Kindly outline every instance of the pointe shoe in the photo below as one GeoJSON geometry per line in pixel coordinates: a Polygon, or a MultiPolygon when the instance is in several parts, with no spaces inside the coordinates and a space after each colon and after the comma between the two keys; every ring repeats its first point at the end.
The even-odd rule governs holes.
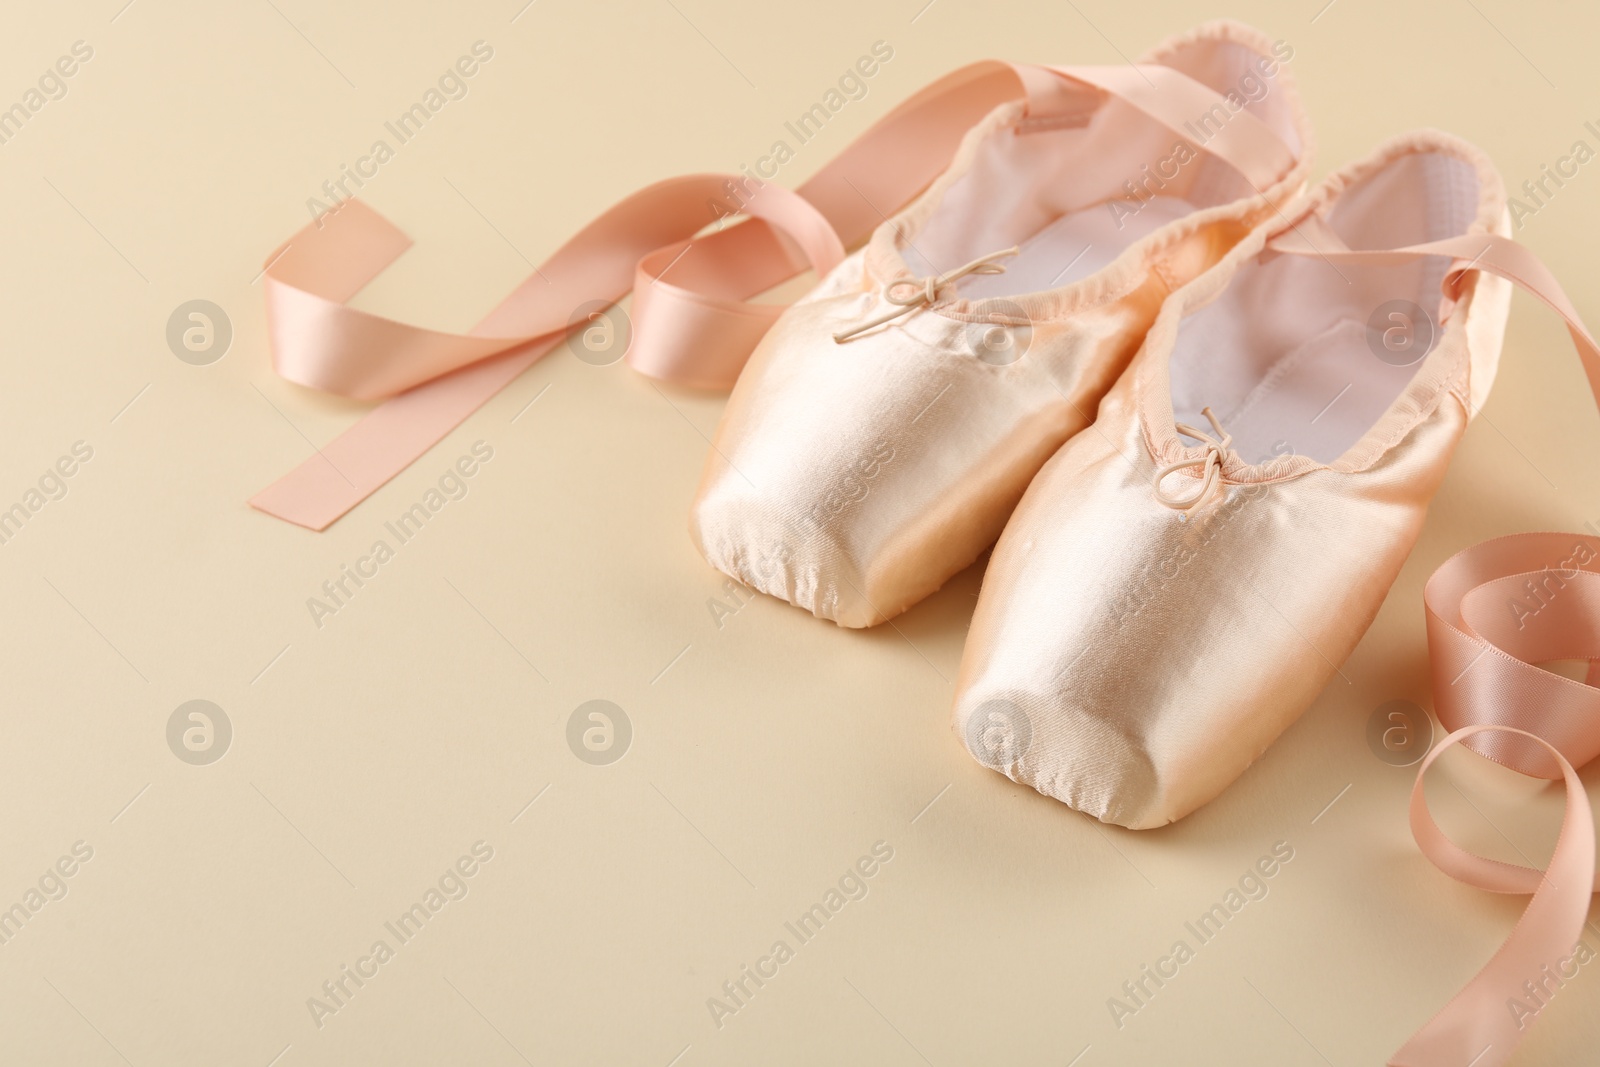
{"type": "Polygon", "coordinates": [[[1239,243],[1218,265],[1167,300],[1128,372],[1104,400],[1093,429],[1067,442],[1033,481],[992,555],[963,656],[954,711],[955,730],[978,761],[1100,820],[1140,829],[1175,821],[1219,794],[1310,704],[1367,630],[1417,537],[1462,432],[1485,399],[1496,372],[1512,286],[1500,274],[1526,282],[1544,269],[1509,237],[1506,194],[1497,171],[1481,151],[1449,135],[1423,132],[1394,140],[1328,179],[1302,203],[1239,243]]]}
{"type": "Polygon", "coordinates": [[[708,563],[739,581],[850,628],[881,623],[935,591],[991,545],[1029,482],[1064,441],[1087,426],[1101,397],[1123,371],[1162,302],[1303,189],[1312,135],[1285,63],[1293,51],[1238,23],[1213,23],[1157,47],[1138,67],[1026,69],[1063,96],[1050,105],[1016,100],[992,111],[969,132],[949,169],[781,318],[757,348],[730,397],[691,512],[691,536],[708,563]]]}

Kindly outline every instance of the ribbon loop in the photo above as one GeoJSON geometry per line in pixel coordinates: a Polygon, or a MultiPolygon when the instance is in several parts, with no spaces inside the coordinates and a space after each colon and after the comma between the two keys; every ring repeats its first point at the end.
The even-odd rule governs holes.
{"type": "MultiPolygon", "coordinates": [[[[650,252],[638,262],[633,287],[634,343],[625,355],[630,366],[647,376],[696,389],[730,389],[751,352],[784,309],[780,305],[756,303],[717,295],[738,287],[738,268],[745,257],[707,247],[691,238],[650,252]]],[[[846,252],[837,232],[816,207],[795,192],[774,184],[762,184],[751,199],[743,201],[742,213],[766,223],[797,246],[814,274],[821,279],[843,260],[846,252]]]]}
{"type": "Polygon", "coordinates": [[[1529,1000],[1530,991],[1549,992],[1547,976],[1572,956],[1586,921],[1591,894],[1596,892],[1594,823],[1584,788],[1570,762],[1553,746],[1535,734],[1508,726],[1477,724],[1450,733],[1422,762],[1410,803],[1411,828],[1420,848],[1441,870],[1460,881],[1492,892],[1533,895],[1514,932],[1473,980],[1389,1060],[1390,1067],[1439,1067],[1468,1064],[1491,1067],[1504,1064],[1524,1035],[1526,1021],[1543,1007],[1542,997],[1529,1000]],[[1543,748],[1565,782],[1566,804],[1560,835],[1546,871],[1540,871],[1479,856],[1461,848],[1443,834],[1429,812],[1423,790],[1423,775],[1449,746],[1488,734],[1519,736],[1525,743],[1543,748]]]}
{"type": "Polygon", "coordinates": [[[1490,892],[1532,895],[1522,918],[1496,954],[1460,992],[1389,1060],[1391,1067],[1433,1067],[1470,1062],[1483,1067],[1503,1065],[1523,1036],[1527,1020],[1543,1003],[1526,1004],[1529,989],[1544,984],[1546,972],[1572,956],[1587,917],[1591,895],[1600,890],[1595,861],[1594,819],[1576,769],[1600,751],[1600,690],[1541,669],[1534,664],[1586,652],[1592,668],[1600,651],[1600,539],[1569,534],[1526,534],[1485,542],[1453,556],[1432,575],[1424,591],[1437,715],[1450,733],[1422,761],[1411,797],[1410,823],[1419,848],[1444,874],[1490,892]],[[1444,835],[1428,811],[1423,785],[1425,773],[1443,752],[1457,743],[1531,777],[1564,780],[1566,801],[1562,827],[1548,867],[1542,871],[1471,854],[1444,835]],[[1562,584],[1537,584],[1531,576],[1550,577],[1562,584]]]}
{"type": "Polygon", "coordinates": [[[1442,565],[1429,580],[1424,591],[1436,713],[1447,730],[1483,725],[1514,728],[1514,732],[1478,735],[1462,743],[1479,754],[1526,775],[1550,779],[1561,777],[1544,748],[1553,747],[1570,764],[1581,767],[1600,754],[1600,689],[1539,668],[1536,663],[1562,659],[1600,660],[1600,538],[1574,534],[1543,533],[1508,536],[1466,549],[1442,565]],[[1538,745],[1526,740],[1526,734],[1538,735],[1538,745]]]}

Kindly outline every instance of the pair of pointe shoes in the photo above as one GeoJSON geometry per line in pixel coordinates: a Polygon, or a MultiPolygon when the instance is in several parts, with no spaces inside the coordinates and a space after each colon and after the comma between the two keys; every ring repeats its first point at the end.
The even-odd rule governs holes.
{"type": "Polygon", "coordinates": [[[1007,103],[974,125],[948,170],[781,318],[759,346],[730,397],[693,509],[690,532],[709,564],[742,582],[848,627],[872,626],[908,609],[994,545],[956,685],[954,732],[979,762],[1104,821],[1141,829],[1181,818],[1225,789],[1306,708],[1362,637],[1410,550],[1456,446],[1495,377],[1512,286],[1501,275],[1527,281],[1532,257],[1510,242],[1504,184],[1483,152],[1451,135],[1426,131],[1394,139],[1305,193],[1313,136],[1286,63],[1292,53],[1245,26],[1219,22],[1166,42],[1135,66],[1141,81],[1043,117],[1007,103]]]}

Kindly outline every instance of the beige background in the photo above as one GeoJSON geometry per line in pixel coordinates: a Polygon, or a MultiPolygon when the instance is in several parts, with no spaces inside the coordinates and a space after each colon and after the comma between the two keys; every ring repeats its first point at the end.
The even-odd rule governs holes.
{"type": "MultiPolygon", "coordinates": [[[[1599,424],[1562,328],[1519,295],[1498,390],[1461,449],[1417,549],[1368,637],[1313,709],[1225,797],[1173,828],[1138,834],[1105,828],[975,765],[946,727],[953,679],[981,567],[889,627],[848,633],[763,597],[716,624],[707,601],[727,595],[687,541],[684,517],[722,402],[556,352],[348,518],[320,536],[252,512],[243,501],[353,421],[359,408],[282,383],[269,370],[257,273],[265,255],[307,220],[306,202],[480,38],[495,57],[362,194],[419,243],[360,303],[437,327],[467,327],[587,217],[651,179],[751,163],[877,39],[895,58],[780,177],[794,183],[914,88],[974,58],[1112,63],[1221,10],[1196,2],[813,2],[782,5],[683,0],[318,4],[302,0],[99,0],[4,8],[0,101],[7,106],[78,39],[95,55],[0,153],[0,284],[7,388],[0,392],[0,507],[12,505],[80,439],[95,455],[0,553],[5,648],[0,908],[20,899],[79,840],[94,855],[0,952],[0,1062],[19,1064],[875,1064],[1377,1064],[1469,977],[1510,929],[1523,904],[1454,885],[1417,855],[1404,819],[1412,772],[1380,763],[1364,740],[1371,712],[1389,699],[1427,700],[1420,586],[1451,552],[1495,533],[1600,523],[1599,424]],[[495,448],[464,501],[454,502],[320,630],[305,603],[479,439],[495,448]],[[1106,1003],[1279,840],[1296,858],[1120,1030],[1106,1003]],[[455,900],[318,1029],[306,1004],[453,864],[481,839],[495,851],[455,900]],[[880,839],[895,858],[720,1030],[706,1005],[880,839]],[[163,336],[174,307],[199,297],[226,308],[235,336],[223,360],[200,368],[176,360],[163,336]],[[625,708],[635,736],[619,763],[586,766],[565,743],[567,716],[594,697],[625,708]],[[223,707],[235,733],[221,761],[192,767],[168,750],[168,717],[195,697],[223,707]]],[[[1320,134],[1319,174],[1414,125],[1437,124],[1486,146],[1516,187],[1600,120],[1599,12],[1571,2],[1235,3],[1228,12],[1285,39],[1320,134]]],[[[1544,858],[1558,817],[1550,797],[1464,758],[1450,760],[1432,793],[1448,829],[1493,855],[1544,858]]],[[[1594,323],[1600,163],[1591,163],[1521,230],[1594,323]]],[[[1579,1063],[1600,1044],[1597,979],[1587,968],[1544,1014],[1517,1063],[1579,1063]]]]}

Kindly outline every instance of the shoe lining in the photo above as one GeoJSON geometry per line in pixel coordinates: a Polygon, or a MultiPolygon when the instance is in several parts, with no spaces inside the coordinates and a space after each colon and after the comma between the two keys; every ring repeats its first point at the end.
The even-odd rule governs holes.
{"type": "MultiPolygon", "coordinates": [[[[970,275],[954,288],[965,299],[982,299],[1053,289],[1087,277],[1106,267],[1132,243],[1196,210],[1192,203],[1173,197],[1158,197],[1145,202],[1137,214],[1117,219],[1100,206],[1065,213],[1021,244],[1019,254],[1004,261],[1004,274],[970,275]]],[[[914,261],[914,253],[909,250],[905,257],[913,272],[937,273],[928,265],[914,261]]]]}
{"type": "MultiPolygon", "coordinates": [[[[1010,125],[996,130],[979,145],[969,168],[945,189],[935,210],[917,232],[901,242],[901,254],[914,276],[932,276],[1000,249],[1021,246],[1024,250],[1003,274],[968,277],[954,288],[963,297],[1011,296],[1059,287],[1100,271],[1137,240],[1194,211],[1233,202],[1256,192],[1227,164],[1202,151],[1184,160],[1176,133],[1114,97],[1098,108],[1083,127],[1021,131],[1010,125]]],[[[1266,79],[1259,72],[1260,53],[1234,40],[1200,39],[1162,60],[1226,96],[1232,93],[1298,153],[1300,145],[1281,71],[1266,79]]]]}
{"type": "MultiPolygon", "coordinates": [[[[1314,256],[1272,255],[1245,263],[1222,296],[1189,317],[1180,328],[1170,363],[1175,421],[1204,426],[1202,408],[1211,406],[1232,436],[1237,454],[1253,464],[1289,452],[1329,464],[1348,452],[1385,414],[1409,384],[1431,346],[1395,353],[1385,345],[1385,331],[1412,329],[1437,343],[1446,257],[1428,257],[1404,264],[1377,266],[1335,265],[1314,256]]],[[[1438,152],[1408,154],[1343,192],[1327,219],[1350,248],[1390,248],[1463,234],[1476,217],[1479,199],[1478,176],[1469,161],[1438,152]]]]}

